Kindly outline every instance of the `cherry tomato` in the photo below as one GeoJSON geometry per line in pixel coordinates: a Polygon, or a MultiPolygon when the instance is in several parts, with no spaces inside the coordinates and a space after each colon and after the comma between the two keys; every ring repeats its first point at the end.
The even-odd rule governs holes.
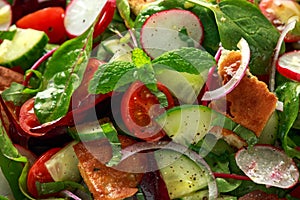
{"type": "Polygon", "coordinates": [[[99,36],[102,32],[104,32],[107,27],[112,20],[113,18],[116,7],[116,0],[108,0],[101,12],[99,16],[99,19],[96,25],[95,26],[95,30],[93,36],[95,37],[99,36]]]}
{"type": "Polygon", "coordinates": [[[139,138],[148,141],[154,141],[158,140],[166,134],[161,130],[161,127],[152,119],[155,117],[163,113],[165,110],[170,108],[174,106],[174,101],[170,92],[166,87],[159,83],[157,85],[158,89],[166,95],[168,103],[168,108],[163,108],[161,107],[157,98],[142,82],[137,81],[132,84],[124,94],[121,101],[121,115],[125,125],[129,131],[139,138]]]}
{"type": "Polygon", "coordinates": [[[30,129],[36,126],[40,125],[36,115],[35,114],[33,109],[34,105],[34,99],[32,98],[28,100],[21,106],[19,117],[20,127],[28,134],[32,136],[41,136],[41,134],[39,133],[34,133],[30,131],[30,129]]]}
{"type": "Polygon", "coordinates": [[[59,7],[50,7],[42,9],[39,10],[24,16],[16,22],[17,27],[27,29],[25,28],[30,28],[38,30],[43,31],[48,35],[50,44],[51,43],[62,43],[66,38],[66,32],[63,21],[64,21],[64,14],[65,12],[63,8],[59,7]]]}
{"type": "MultiPolygon", "coordinates": [[[[292,0],[261,0],[259,6],[260,9],[263,14],[277,29],[280,32],[284,29],[287,23],[292,19],[300,20],[300,6],[296,1],[292,0]]],[[[285,38],[285,42],[295,42],[300,40],[300,33],[296,35],[297,34],[288,33],[286,37],[285,38]]]]}
{"type": "Polygon", "coordinates": [[[47,169],[45,165],[45,162],[49,160],[54,154],[58,152],[61,148],[52,148],[44,153],[41,157],[39,157],[29,170],[27,178],[27,187],[29,194],[31,194],[34,198],[38,198],[43,197],[38,194],[38,191],[36,187],[36,182],[45,183],[54,181],[47,169]]]}

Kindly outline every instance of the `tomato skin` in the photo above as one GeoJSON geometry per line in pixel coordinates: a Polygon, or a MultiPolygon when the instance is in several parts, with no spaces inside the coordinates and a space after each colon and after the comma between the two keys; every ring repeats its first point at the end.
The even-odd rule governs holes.
{"type": "Polygon", "coordinates": [[[158,89],[166,95],[168,103],[168,108],[161,108],[159,102],[159,101],[155,95],[151,93],[149,89],[140,81],[135,81],[137,82],[132,83],[122,98],[121,103],[121,115],[125,125],[129,131],[137,137],[144,140],[149,141],[156,141],[160,139],[166,135],[161,129],[161,127],[152,119],[155,117],[163,113],[165,110],[170,108],[174,106],[174,101],[172,95],[166,87],[159,83],[157,83],[158,89]]]}
{"type": "Polygon", "coordinates": [[[50,44],[51,43],[62,43],[66,38],[66,32],[63,21],[64,21],[64,14],[65,12],[63,8],[59,7],[50,7],[42,9],[39,10],[24,16],[16,22],[17,27],[25,29],[30,28],[38,30],[43,31],[48,35],[50,44]]]}
{"type": "Polygon", "coordinates": [[[52,178],[45,165],[46,160],[47,161],[56,153],[62,148],[53,148],[47,151],[37,159],[30,169],[27,176],[27,187],[29,194],[30,194],[35,198],[37,198],[44,197],[39,195],[36,186],[36,182],[45,183],[54,181],[52,178]]]}
{"type": "Polygon", "coordinates": [[[36,126],[39,126],[40,124],[37,117],[34,112],[34,99],[32,98],[28,100],[21,106],[19,117],[20,126],[28,135],[33,136],[41,136],[41,133],[34,133],[30,131],[30,129],[36,126]]]}
{"type": "MultiPolygon", "coordinates": [[[[290,18],[292,17],[296,17],[300,20],[300,5],[294,0],[261,0],[259,6],[260,9],[262,13],[277,29],[280,33],[284,28],[287,23],[288,23],[290,18]]],[[[293,33],[288,33],[283,41],[288,42],[296,42],[300,40],[300,34],[296,35],[292,34],[293,33]]]]}

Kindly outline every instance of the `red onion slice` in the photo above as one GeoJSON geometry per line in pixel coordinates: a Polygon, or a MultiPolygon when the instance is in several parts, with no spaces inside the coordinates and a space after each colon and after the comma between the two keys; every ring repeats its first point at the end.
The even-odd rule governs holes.
{"type": "Polygon", "coordinates": [[[288,32],[294,29],[296,24],[296,20],[294,20],[288,24],[287,25],[281,33],[281,34],[278,40],[277,45],[276,45],[273,59],[272,64],[271,73],[269,83],[270,91],[273,92],[275,88],[275,81],[276,67],[276,63],[278,59],[282,44],[284,41],[284,39],[288,32]]]}
{"type": "Polygon", "coordinates": [[[215,100],[221,98],[225,96],[233,90],[239,83],[243,77],[247,69],[250,58],[250,49],[248,44],[246,40],[242,38],[238,43],[237,45],[241,52],[242,57],[240,66],[232,78],[225,84],[222,87],[218,88],[215,90],[205,92],[201,100],[204,101],[208,101],[215,100]]]}

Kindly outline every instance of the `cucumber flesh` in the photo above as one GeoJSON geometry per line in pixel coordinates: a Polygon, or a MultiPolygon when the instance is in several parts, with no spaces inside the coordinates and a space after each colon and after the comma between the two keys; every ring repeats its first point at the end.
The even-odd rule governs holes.
{"type": "Polygon", "coordinates": [[[197,191],[202,189],[206,189],[208,186],[208,177],[204,169],[203,169],[193,161],[186,156],[181,154],[181,153],[166,149],[160,149],[162,150],[155,151],[154,155],[159,169],[162,177],[165,183],[168,190],[169,195],[171,199],[180,198],[197,191]]]}
{"type": "Polygon", "coordinates": [[[211,128],[211,122],[214,116],[214,112],[209,108],[204,106],[194,105],[183,105],[181,106],[172,108],[157,118],[157,122],[163,129],[166,133],[173,141],[186,146],[190,146],[192,144],[197,144],[208,132],[211,128]]]}
{"type": "Polygon", "coordinates": [[[81,179],[80,173],[78,169],[78,160],[73,148],[73,147],[77,142],[74,141],[69,144],[59,151],[54,155],[47,161],[46,160],[45,165],[54,181],[70,181],[79,182],[81,179]]]}
{"type": "Polygon", "coordinates": [[[45,32],[40,31],[32,29],[21,29],[17,28],[16,34],[12,40],[3,40],[0,46],[0,65],[8,67],[20,66],[25,70],[31,67],[37,59],[39,59],[42,55],[45,47],[48,42],[49,38],[47,36],[45,32]]]}
{"type": "Polygon", "coordinates": [[[112,40],[103,41],[101,44],[104,49],[109,53],[113,55],[111,59],[110,58],[110,62],[115,61],[126,61],[130,62],[132,61],[131,57],[132,53],[132,49],[128,44],[124,43],[121,42],[120,39],[110,39],[112,40]]]}
{"type": "Polygon", "coordinates": [[[200,74],[198,75],[181,72],[173,71],[175,70],[164,69],[163,71],[159,72],[156,76],[157,80],[163,84],[172,92],[174,96],[182,102],[187,104],[191,104],[195,102],[196,101],[201,89],[206,81],[203,77],[207,77],[200,74]]]}

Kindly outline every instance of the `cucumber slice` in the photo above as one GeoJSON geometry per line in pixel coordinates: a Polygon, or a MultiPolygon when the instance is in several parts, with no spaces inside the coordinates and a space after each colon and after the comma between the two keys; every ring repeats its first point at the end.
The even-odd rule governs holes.
{"type": "Polygon", "coordinates": [[[209,197],[209,191],[207,190],[203,190],[201,191],[197,191],[193,193],[180,198],[178,199],[183,200],[199,200],[208,199],[209,197]]]}
{"type": "Polygon", "coordinates": [[[104,49],[111,54],[113,54],[112,59],[111,57],[110,62],[115,61],[125,61],[132,62],[131,56],[132,54],[132,50],[133,50],[128,44],[124,43],[121,42],[120,39],[110,39],[112,40],[103,41],[101,44],[104,49]]]}
{"type": "Polygon", "coordinates": [[[5,40],[1,43],[0,48],[0,65],[10,67],[19,66],[25,70],[31,67],[37,59],[41,57],[43,53],[45,47],[49,40],[47,36],[44,32],[32,29],[20,29],[18,28],[14,37],[12,40],[5,40]]]}
{"type": "Polygon", "coordinates": [[[172,108],[157,118],[157,122],[163,129],[166,133],[173,141],[186,146],[190,146],[192,144],[197,144],[208,132],[211,128],[211,122],[213,118],[215,113],[209,108],[204,106],[194,105],[183,105],[181,106],[172,108]]]}
{"type": "Polygon", "coordinates": [[[162,150],[155,151],[154,155],[159,169],[162,177],[165,183],[169,193],[170,198],[173,199],[183,197],[187,195],[208,187],[208,177],[205,171],[198,165],[193,161],[186,156],[181,154],[181,153],[166,149],[160,149],[162,150]]]}
{"type": "Polygon", "coordinates": [[[207,77],[207,74],[206,76],[201,74],[198,75],[181,72],[173,71],[175,70],[164,69],[156,75],[157,80],[163,84],[172,92],[175,97],[179,99],[182,103],[190,104],[194,103],[197,99],[198,95],[206,80],[203,79],[203,77],[207,77]]]}
{"type": "Polygon", "coordinates": [[[81,179],[80,173],[78,169],[78,160],[73,148],[73,147],[77,142],[74,141],[69,144],[59,151],[54,155],[49,160],[45,162],[45,165],[54,181],[70,181],[79,182],[81,179]]]}

